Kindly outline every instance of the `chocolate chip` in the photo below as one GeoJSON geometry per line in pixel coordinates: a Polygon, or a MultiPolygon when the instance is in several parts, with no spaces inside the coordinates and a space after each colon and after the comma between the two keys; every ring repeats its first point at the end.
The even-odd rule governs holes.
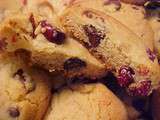
{"type": "Polygon", "coordinates": [[[8,110],[10,116],[14,118],[19,116],[20,114],[19,109],[16,107],[10,107],[8,110]]]}
{"type": "Polygon", "coordinates": [[[106,35],[100,30],[95,27],[96,26],[90,25],[84,25],[83,28],[85,32],[86,35],[88,36],[90,44],[91,44],[91,47],[97,47],[100,43],[101,40],[105,38],[106,35]]]}
{"type": "Polygon", "coordinates": [[[76,70],[81,68],[86,67],[86,63],[78,58],[71,58],[67,60],[64,64],[64,69],[67,70],[76,70]]]}

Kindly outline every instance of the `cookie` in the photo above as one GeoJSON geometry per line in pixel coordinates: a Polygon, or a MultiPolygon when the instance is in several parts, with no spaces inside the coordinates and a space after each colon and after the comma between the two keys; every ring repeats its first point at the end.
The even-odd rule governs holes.
{"type": "MultiPolygon", "coordinates": [[[[51,18],[56,17],[56,11],[52,3],[51,4],[51,0],[27,0],[26,4],[25,2],[22,8],[23,12],[26,13],[35,11],[33,12],[37,14],[38,14],[48,19],[53,19],[51,18]]],[[[60,0],[56,1],[58,2],[60,0]]]]}
{"type": "MultiPolygon", "coordinates": [[[[109,1],[107,2],[103,0],[83,0],[78,0],[80,1],[76,1],[73,3],[79,5],[77,6],[92,8],[98,10],[99,10],[116,19],[127,27],[139,36],[143,41],[146,46],[146,48],[149,48],[153,50],[154,43],[153,40],[154,34],[152,29],[147,19],[145,19],[145,10],[142,6],[138,6],[129,4],[126,4],[122,2],[118,1],[117,2],[113,1],[109,1]]],[[[72,4],[69,6],[72,6],[73,2],[72,4]]]]}
{"type": "Polygon", "coordinates": [[[65,88],[53,94],[53,97],[50,108],[47,113],[45,119],[46,120],[94,120],[127,120],[127,114],[124,106],[122,102],[108,89],[103,85],[98,83],[99,84],[92,84],[74,85],[70,88],[65,88]],[[63,110],[63,115],[62,113],[63,110]]]}
{"type": "Polygon", "coordinates": [[[90,51],[94,56],[105,64],[107,69],[115,74],[121,87],[125,87],[129,93],[134,96],[142,95],[143,96],[149,95],[151,93],[151,89],[153,89],[157,87],[160,76],[159,72],[159,66],[158,61],[154,52],[150,49],[145,47],[144,43],[131,31],[129,29],[113,18],[103,13],[93,9],[87,8],[82,7],[77,5],[73,6],[65,10],[64,14],[60,18],[61,23],[69,34],[78,41],[90,51]],[[113,67],[110,69],[111,65],[113,67]]]}
{"type": "Polygon", "coordinates": [[[28,51],[29,53],[28,57],[33,65],[37,65],[46,69],[50,71],[50,72],[59,71],[63,74],[63,73],[68,77],[81,76],[85,76],[91,78],[97,78],[101,77],[106,74],[105,68],[103,64],[90,54],[86,48],[78,42],[72,38],[67,36],[67,33],[65,33],[61,26],[57,23],[53,23],[41,17],[31,14],[22,14],[18,15],[19,14],[6,18],[6,20],[1,24],[0,31],[2,40],[2,43],[6,43],[7,44],[1,46],[4,52],[5,51],[10,52],[14,52],[21,49],[28,51]]]}
{"type": "Polygon", "coordinates": [[[20,0],[13,0],[15,1],[11,0],[4,0],[6,1],[2,0],[0,2],[0,21],[2,21],[7,15],[13,13],[11,12],[19,11],[21,9],[21,5],[19,1],[20,0]]]}
{"type": "Polygon", "coordinates": [[[160,57],[160,8],[159,10],[160,6],[160,2],[156,1],[158,2],[150,1],[152,2],[149,2],[145,4],[146,14],[148,20],[154,32],[154,39],[155,49],[158,54],[159,59],[160,57]]]}
{"type": "Polygon", "coordinates": [[[2,55],[0,59],[0,73],[1,79],[0,77],[1,82],[0,89],[0,120],[41,120],[43,117],[47,109],[51,95],[50,92],[50,88],[48,80],[49,80],[48,76],[42,71],[40,69],[28,68],[22,60],[18,57],[16,57],[12,55],[2,55]]]}

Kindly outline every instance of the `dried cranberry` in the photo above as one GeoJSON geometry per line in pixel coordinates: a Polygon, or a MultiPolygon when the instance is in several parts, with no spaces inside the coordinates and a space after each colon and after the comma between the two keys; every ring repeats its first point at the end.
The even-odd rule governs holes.
{"type": "Polygon", "coordinates": [[[67,60],[64,64],[64,69],[67,70],[80,69],[78,68],[86,67],[86,63],[78,58],[71,58],[67,60]]]}
{"type": "Polygon", "coordinates": [[[89,41],[91,45],[91,47],[97,47],[100,43],[101,40],[105,38],[105,34],[100,30],[99,30],[95,27],[92,25],[84,25],[83,28],[85,32],[89,39],[89,41]]]}
{"type": "Polygon", "coordinates": [[[128,93],[132,96],[148,96],[151,91],[151,81],[147,80],[145,80],[135,83],[131,84],[128,88],[128,93]]]}
{"type": "Polygon", "coordinates": [[[36,25],[35,20],[33,14],[31,14],[29,19],[32,25],[32,28],[33,30],[31,35],[34,39],[36,35],[35,34],[36,25]]]}
{"type": "Polygon", "coordinates": [[[19,116],[20,114],[20,113],[17,107],[10,107],[8,110],[10,116],[14,118],[19,116]]]}
{"type": "Polygon", "coordinates": [[[119,85],[122,87],[126,87],[131,83],[132,83],[134,79],[133,78],[134,73],[135,74],[132,68],[131,67],[123,66],[122,66],[118,72],[119,73],[118,76],[117,80],[119,85]]]}
{"type": "Polygon", "coordinates": [[[44,28],[45,28],[45,32],[43,32],[43,34],[47,40],[53,43],[60,44],[64,43],[64,41],[66,37],[64,33],[58,30],[56,29],[58,28],[52,28],[54,27],[50,24],[46,22],[48,21],[41,21],[41,27],[44,28]]]}
{"type": "Polygon", "coordinates": [[[25,5],[23,6],[27,5],[27,2],[29,1],[25,0],[21,0],[23,5],[25,5]]]}
{"type": "Polygon", "coordinates": [[[151,50],[149,47],[146,51],[150,60],[154,62],[154,61],[156,58],[156,54],[152,51],[151,50]]]}

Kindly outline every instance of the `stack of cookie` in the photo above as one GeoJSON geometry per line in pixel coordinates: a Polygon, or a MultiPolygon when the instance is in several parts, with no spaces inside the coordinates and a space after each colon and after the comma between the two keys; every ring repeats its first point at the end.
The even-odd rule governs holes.
{"type": "Polygon", "coordinates": [[[143,120],[160,120],[160,90],[159,86],[160,78],[160,68],[159,64],[160,56],[160,1],[156,0],[74,0],[6,0],[0,2],[0,77],[0,120],[143,120]]]}

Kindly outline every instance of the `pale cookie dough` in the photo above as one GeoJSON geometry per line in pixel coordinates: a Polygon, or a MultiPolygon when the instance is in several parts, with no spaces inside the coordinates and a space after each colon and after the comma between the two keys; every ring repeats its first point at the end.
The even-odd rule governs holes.
{"type": "Polygon", "coordinates": [[[43,117],[48,107],[49,101],[51,97],[49,82],[48,83],[49,78],[45,74],[43,71],[32,68],[28,68],[21,60],[21,59],[12,55],[2,55],[0,59],[0,77],[1,75],[0,82],[0,120],[41,120],[43,117]]]}
{"type": "Polygon", "coordinates": [[[51,106],[45,118],[45,120],[128,120],[127,118],[127,114],[124,106],[122,102],[109,90],[103,85],[101,84],[91,84],[89,85],[86,84],[82,85],[75,85],[70,88],[65,88],[56,93],[54,93],[52,100],[51,106]]]}

